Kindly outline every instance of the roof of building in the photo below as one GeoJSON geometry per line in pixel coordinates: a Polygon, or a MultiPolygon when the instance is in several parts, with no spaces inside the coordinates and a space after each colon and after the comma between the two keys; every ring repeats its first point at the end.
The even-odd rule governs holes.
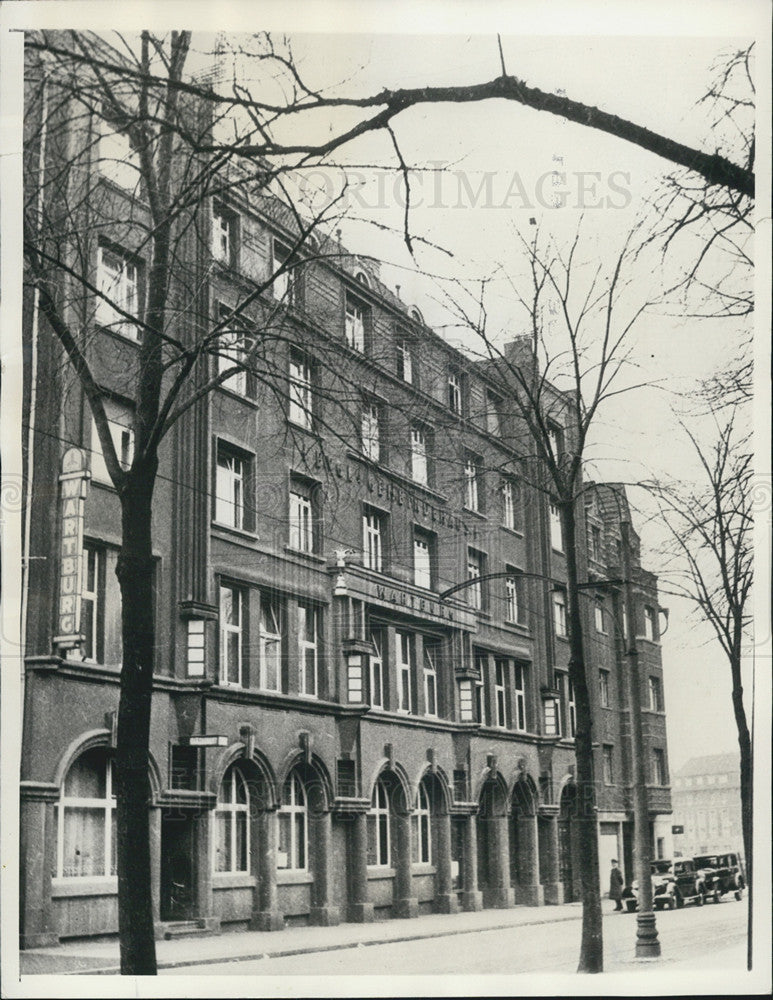
{"type": "Polygon", "coordinates": [[[706,775],[737,771],[739,767],[739,755],[734,753],[723,753],[691,758],[677,773],[678,776],[706,775]]]}

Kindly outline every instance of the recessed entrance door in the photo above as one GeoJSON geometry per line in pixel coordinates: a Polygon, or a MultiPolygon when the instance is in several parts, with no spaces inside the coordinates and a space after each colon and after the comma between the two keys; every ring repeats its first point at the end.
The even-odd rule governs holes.
{"type": "Polygon", "coordinates": [[[195,852],[194,821],[192,815],[179,814],[163,816],[161,830],[161,874],[160,915],[162,920],[183,920],[192,919],[195,915],[195,852]]]}

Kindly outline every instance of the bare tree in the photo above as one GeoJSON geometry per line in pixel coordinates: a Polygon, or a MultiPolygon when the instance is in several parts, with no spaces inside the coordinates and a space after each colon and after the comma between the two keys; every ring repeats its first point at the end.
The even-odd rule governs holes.
{"type": "MultiPolygon", "coordinates": [[[[121,594],[122,651],[115,765],[119,931],[122,974],[155,974],[156,966],[152,910],[148,800],[149,733],[155,652],[152,516],[161,442],[208,393],[232,379],[247,377],[285,411],[296,390],[288,378],[281,347],[298,342],[299,330],[286,318],[291,276],[319,256],[340,257],[344,249],[320,227],[336,211],[335,199],[323,212],[304,216],[283,192],[282,166],[234,160],[239,131],[256,132],[252,120],[234,118],[234,101],[219,100],[207,79],[193,85],[185,71],[192,43],[188,32],[108,41],[92,34],[44,33],[30,36],[28,49],[26,126],[25,275],[42,336],[58,343],[61,384],[74,375],[90,411],[102,455],[121,507],[121,544],[117,570],[121,594]],[[213,199],[245,198],[280,216],[281,227],[292,235],[283,255],[260,272],[239,277],[239,301],[224,314],[213,314],[204,289],[213,267],[213,199]],[[116,392],[130,402],[133,454],[121,453],[111,432],[110,403],[116,392]],[[230,140],[215,142],[219,124],[230,115],[230,140]]],[[[320,386],[332,405],[350,409],[360,390],[348,384],[340,347],[333,337],[319,352],[320,386]]],[[[231,269],[227,236],[221,233],[220,267],[231,269]]],[[[339,419],[332,434],[347,434],[339,419]]]]}
{"type": "Polygon", "coordinates": [[[639,387],[629,376],[633,327],[649,304],[625,305],[625,294],[634,253],[635,230],[608,268],[596,261],[587,268],[581,260],[579,229],[566,253],[550,239],[521,239],[520,248],[528,264],[528,287],[513,286],[513,294],[521,306],[528,334],[503,350],[486,328],[483,298],[474,309],[455,302],[459,322],[477,332],[480,362],[498,384],[511,389],[506,407],[513,421],[509,444],[522,457],[512,469],[550,500],[560,513],[565,556],[568,606],[569,674],[576,702],[576,778],[584,803],[577,816],[583,905],[582,938],[577,972],[594,973],[603,971],[603,947],[593,761],[593,717],[589,692],[591,664],[586,663],[582,585],[587,582],[584,529],[584,499],[591,441],[599,412],[616,395],[639,387]]]}
{"type": "Polygon", "coordinates": [[[744,447],[743,414],[736,406],[726,412],[714,414],[716,442],[708,447],[685,427],[685,431],[700,463],[701,481],[693,488],[679,482],[660,487],[661,512],[670,532],[672,551],[679,555],[679,573],[669,581],[674,591],[692,603],[703,620],[709,622],[727,658],[731,673],[733,710],[737,728],[740,757],[742,824],[747,873],[751,884],[752,866],[753,765],[751,737],[743,697],[742,661],[744,646],[752,637],[752,618],[750,606],[753,578],[753,515],[754,491],[752,459],[744,447]]]}

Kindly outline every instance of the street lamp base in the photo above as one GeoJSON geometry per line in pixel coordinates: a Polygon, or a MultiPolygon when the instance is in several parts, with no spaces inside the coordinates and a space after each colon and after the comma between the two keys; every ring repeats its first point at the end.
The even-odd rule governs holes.
{"type": "Polygon", "coordinates": [[[662,954],[658,937],[654,912],[637,912],[637,926],[636,957],[658,957],[662,954]]]}

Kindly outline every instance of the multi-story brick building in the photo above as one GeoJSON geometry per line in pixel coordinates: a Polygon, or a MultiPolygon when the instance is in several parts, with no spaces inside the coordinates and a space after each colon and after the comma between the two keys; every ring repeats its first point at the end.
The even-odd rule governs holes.
{"type": "MultiPolygon", "coordinates": [[[[159,926],[196,919],[205,927],[262,927],[561,902],[576,895],[579,878],[572,819],[580,798],[574,784],[574,703],[567,671],[565,566],[558,514],[534,484],[522,431],[507,400],[512,389],[450,346],[381,282],[378,266],[329,241],[312,255],[292,257],[296,231],[287,212],[238,183],[198,206],[169,298],[180,311],[180,337],[195,338],[291,256],[288,268],[245,310],[225,349],[201,352],[204,376],[238,360],[251,336],[265,336],[264,379],[239,371],[181,415],[162,446],[153,511],[157,643],[150,747],[154,906],[159,926]]],[[[34,434],[28,460],[32,478],[22,782],[22,943],[28,946],[64,937],[117,931],[112,753],[121,655],[120,601],[115,574],[121,516],[84,397],[32,300],[24,333],[35,346],[34,434]]],[[[582,533],[587,658],[593,708],[602,881],[614,855],[631,874],[632,816],[630,747],[619,593],[604,581],[618,579],[623,488],[596,484],[585,491],[587,530],[582,533]]],[[[80,244],[82,268],[124,308],[120,316],[90,291],[76,294],[66,308],[82,334],[122,462],[131,462],[133,437],[129,390],[140,334],[126,316],[141,308],[146,261],[140,237],[148,209],[115,173],[93,178],[93,194],[77,210],[100,215],[99,232],[80,244]]],[[[650,764],[650,811],[656,840],[670,808],[656,582],[633,552],[640,595],[645,753],[650,764]]],[[[87,115],[78,119],[82,149],[100,146],[87,115]]],[[[510,359],[523,357],[523,340],[505,348],[510,359]]],[[[555,420],[556,442],[572,432],[555,420]]]]}
{"type": "Polygon", "coordinates": [[[672,793],[674,814],[673,823],[684,831],[674,835],[675,851],[684,856],[717,852],[743,852],[741,813],[739,759],[737,754],[725,753],[690,759],[674,776],[672,793]]]}

